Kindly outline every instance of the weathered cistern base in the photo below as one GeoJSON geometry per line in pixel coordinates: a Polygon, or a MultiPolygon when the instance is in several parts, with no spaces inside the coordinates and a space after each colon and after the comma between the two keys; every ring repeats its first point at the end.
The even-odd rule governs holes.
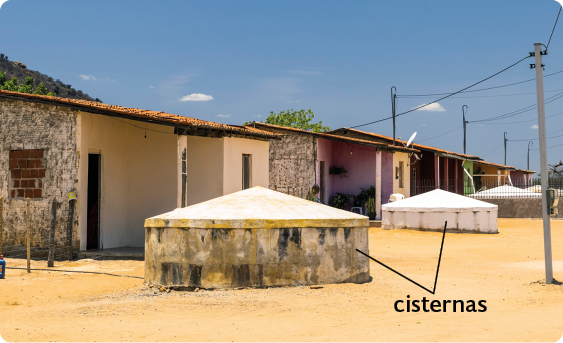
{"type": "Polygon", "coordinates": [[[468,233],[498,233],[498,206],[466,197],[453,193],[441,190],[433,190],[433,191],[382,206],[382,228],[387,230],[392,229],[406,229],[424,231],[442,231],[447,220],[447,232],[468,233]]]}
{"type": "Polygon", "coordinates": [[[150,284],[171,287],[227,288],[250,287],[290,286],[351,282],[361,283],[370,281],[369,260],[355,250],[368,251],[368,218],[263,188],[256,187],[148,219],[145,223],[145,281],[150,284]]]}

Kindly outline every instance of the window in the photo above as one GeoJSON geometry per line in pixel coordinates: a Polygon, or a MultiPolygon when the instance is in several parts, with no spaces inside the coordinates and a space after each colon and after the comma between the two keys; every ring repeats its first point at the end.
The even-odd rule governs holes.
{"type": "Polygon", "coordinates": [[[27,198],[38,199],[42,199],[42,186],[46,174],[44,154],[44,150],[16,150],[10,151],[9,158],[10,179],[9,188],[9,192],[10,198],[17,199],[23,199],[27,198]]]}
{"type": "Polygon", "coordinates": [[[251,187],[251,155],[249,154],[243,154],[242,157],[242,188],[243,190],[247,189],[251,187]]]}
{"type": "Polygon", "coordinates": [[[399,188],[403,188],[403,166],[404,162],[403,161],[399,161],[398,174],[399,184],[399,188]]]}

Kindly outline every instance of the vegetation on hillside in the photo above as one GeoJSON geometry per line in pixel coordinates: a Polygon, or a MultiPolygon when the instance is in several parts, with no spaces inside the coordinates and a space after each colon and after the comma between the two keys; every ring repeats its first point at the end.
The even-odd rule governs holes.
{"type": "MultiPolygon", "coordinates": [[[[299,111],[295,111],[293,109],[286,111],[282,111],[277,114],[272,111],[264,123],[269,124],[276,125],[301,129],[307,131],[317,132],[318,133],[331,131],[330,127],[323,126],[321,120],[317,123],[311,123],[311,121],[315,116],[312,110],[308,110],[306,111],[303,109],[299,111]]],[[[252,122],[245,122],[244,126],[249,124],[252,122]]]]}
{"type": "Polygon", "coordinates": [[[61,81],[35,71],[27,69],[26,65],[20,62],[15,62],[9,61],[7,56],[0,54],[0,89],[9,91],[32,94],[55,96],[101,102],[98,98],[94,99],[80,90],[73,89],[70,84],[65,84],[61,81]]]}

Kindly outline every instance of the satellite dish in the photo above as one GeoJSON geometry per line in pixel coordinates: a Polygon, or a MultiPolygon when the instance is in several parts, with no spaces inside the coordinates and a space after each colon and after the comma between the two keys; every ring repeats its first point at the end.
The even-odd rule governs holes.
{"type": "Polygon", "coordinates": [[[417,160],[421,160],[421,158],[415,153],[413,154],[417,160]]]}
{"type": "Polygon", "coordinates": [[[406,147],[407,147],[412,144],[413,141],[417,133],[418,132],[414,132],[408,141],[406,147]]]}

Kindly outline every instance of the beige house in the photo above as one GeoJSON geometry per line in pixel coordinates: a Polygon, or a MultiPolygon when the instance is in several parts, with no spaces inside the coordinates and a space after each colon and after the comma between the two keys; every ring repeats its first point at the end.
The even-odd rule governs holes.
{"type": "Polygon", "coordinates": [[[61,252],[72,246],[74,250],[104,249],[116,247],[144,247],[144,220],[149,217],[255,186],[268,187],[268,170],[269,139],[277,139],[278,135],[251,128],[221,124],[165,113],[108,105],[96,102],[0,91],[0,189],[4,210],[4,251],[8,256],[11,249],[16,250],[25,244],[25,222],[26,198],[30,197],[33,232],[32,246],[37,250],[46,249],[52,201],[57,200],[56,245],[61,252]],[[76,192],[77,196],[72,231],[67,231],[68,192],[76,192]]]}

